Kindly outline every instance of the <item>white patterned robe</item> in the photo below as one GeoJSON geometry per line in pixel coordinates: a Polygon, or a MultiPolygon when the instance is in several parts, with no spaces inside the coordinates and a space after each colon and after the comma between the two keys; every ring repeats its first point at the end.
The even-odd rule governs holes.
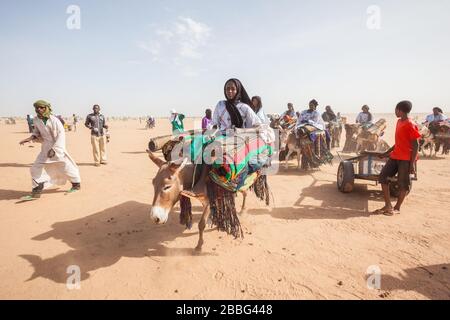
{"type": "MultiPolygon", "coordinates": [[[[217,105],[214,111],[212,121],[213,121],[213,125],[217,125],[218,129],[223,132],[227,130],[232,128],[231,118],[227,110],[225,101],[220,101],[217,105]]],[[[251,128],[257,125],[261,124],[261,120],[259,118],[251,108],[246,104],[239,102],[236,107],[241,115],[244,123],[244,128],[251,128]]]]}
{"type": "MultiPolygon", "coordinates": [[[[251,107],[246,104],[239,102],[236,106],[243,119],[244,128],[252,128],[256,127],[260,128],[259,136],[267,143],[272,143],[275,139],[275,134],[268,124],[263,124],[259,116],[255,113],[251,107]]],[[[225,101],[220,101],[217,105],[214,111],[212,119],[212,125],[217,125],[217,128],[223,133],[232,128],[231,118],[227,110],[225,101]]]]}
{"type": "Polygon", "coordinates": [[[32,184],[34,188],[40,183],[44,183],[44,189],[54,185],[64,185],[68,180],[73,183],[81,183],[79,170],[75,162],[66,151],[65,144],[65,131],[63,126],[59,119],[51,115],[46,124],[38,117],[34,117],[34,129],[32,134],[38,142],[42,143],[41,150],[30,170],[32,178],[32,184]],[[50,159],[47,155],[51,148],[55,151],[55,156],[50,159]]]}

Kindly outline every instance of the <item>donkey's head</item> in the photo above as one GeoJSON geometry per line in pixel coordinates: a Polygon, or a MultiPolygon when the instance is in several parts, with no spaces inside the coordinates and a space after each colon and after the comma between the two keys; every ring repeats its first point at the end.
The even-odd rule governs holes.
{"type": "Polygon", "coordinates": [[[275,116],[270,119],[270,127],[274,129],[277,129],[280,125],[281,118],[280,120],[279,116],[277,117],[276,118],[275,116]]]}
{"type": "Polygon", "coordinates": [[[180,197],[180,193],[183,188],[182,171],[187,162],[187,158],[180,164],[163,161],[148,151],[149,158],[160,168],[152,182],[154,189],[154,197],[151,212],[151,219],[157,224],[163,224],[167,222],[169,213],[180,197]]]}
{"type": "Polygon", "coordinates": [[[337,121],[330,121],[327,126],[330,131],[333,131],[340,128],[340,123],[337,121]]]}
{"type": "Polygon", "coordinates": [[[284,151],[288,146],[289,148],[293,147],[292,146],[292,145],[296,145],[296,138],[295,134],[293,130],[288,128],[284,129],[280,126],[278,127],[279,131],[280,151],[284,151]]]}

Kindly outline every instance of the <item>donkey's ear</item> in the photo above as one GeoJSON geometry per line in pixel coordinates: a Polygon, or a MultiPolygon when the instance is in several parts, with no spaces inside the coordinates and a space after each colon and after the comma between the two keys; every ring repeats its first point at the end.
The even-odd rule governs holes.
{"type": "Polygon", "coordinates": [[[165,161],[162,160],[153,154],[151,151],[147,150],[148,155],[149,157],[152,161],[153,162],[160,168],[161,166],[165,164],[165,161]]]}
{"type": "Polygon", "coordinates": [[[173,175],[177,175],[186,165],[188,161],[188,159],[186,158],[184,158],[182,163],[181,164],[171,163],[169,167],[173,175]]]}

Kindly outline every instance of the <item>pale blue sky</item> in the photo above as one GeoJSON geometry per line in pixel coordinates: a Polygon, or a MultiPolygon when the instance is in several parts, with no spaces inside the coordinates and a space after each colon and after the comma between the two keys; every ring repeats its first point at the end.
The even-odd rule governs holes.
{"type": "Polygon", "coordinates": [[[297,109],[303,109],[312,98],[318,99],[320,111],[329,103],[337,112],[356,113],[363,104],[368,104],[373,112],[389,112],[401,99],[411,99],[415,112],[424,112],[436,105],[448,110],[450,103],[450,0],[418,1],[367,1],[363,0],[331,1],[200,0],[180,1],[129,0],[61,1],[53,0],[33,1],[29,0],[9,1],[1,0],[0,8],[0,116],[33,113],[32,103],[40,98],[49,100],[58,114],[87,114],[95,103],[100,104],[105,115],[147,115],[166,116],[171,107],[192,117],[202,115],[204,109],[223,99],[223,83],[230,77],[240,78],[250,95],[261,95],[266,112],[283,112],[287,102],[293,102],[297,109]],[[73,4],[81,8],[81,30],[70,30],[66,27],[67,7],[73,4]],[[367,26],[367,7],[377,5],[381,11],[381,30],[371,30],[367,26]]]}

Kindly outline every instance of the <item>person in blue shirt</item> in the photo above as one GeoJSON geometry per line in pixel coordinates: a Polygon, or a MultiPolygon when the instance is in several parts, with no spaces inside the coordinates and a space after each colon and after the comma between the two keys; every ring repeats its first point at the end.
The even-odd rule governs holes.
{"type": "Polygon", "coordinates": [[[320,130],[324,130],[324,124],[322,119],[319,113],[317,110],[318,102],[314,99],[309,102],[309,109],[302,111],[299,116],[297,122],[297,128],[298,128],[305,125],[305,124],[309,124],[315,127],[320,130]]]}
{"type": "Polygon", "coordinates": [[[433,134],[437,134],[439,129],[439,123],[447,120],[447,117],[443,114],[443,110],[439,107],[435,107],[434,109],[433,107],[433,113],[427,116],[425,121],[424,123],[430,130],[433,134]]]}

